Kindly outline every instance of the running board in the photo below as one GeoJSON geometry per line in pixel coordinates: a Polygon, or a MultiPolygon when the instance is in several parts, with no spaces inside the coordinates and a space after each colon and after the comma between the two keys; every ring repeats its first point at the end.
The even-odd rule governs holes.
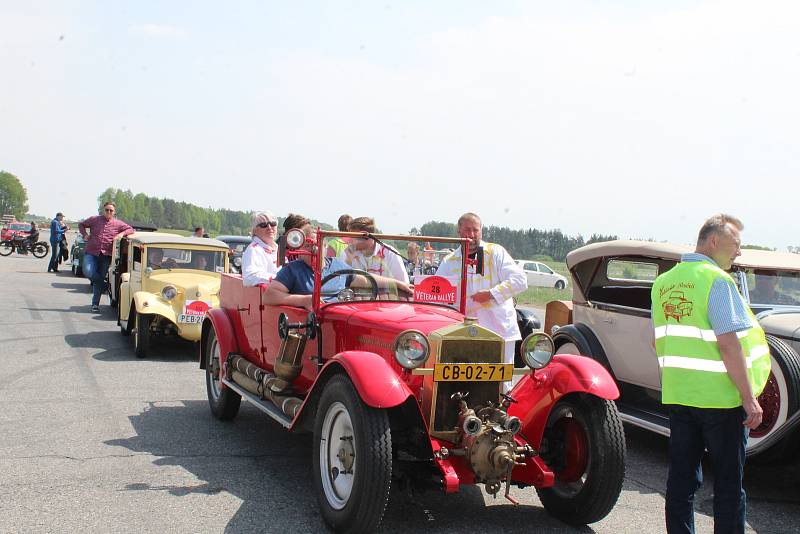
{"type": "Polygon", "coordinates": [[[620,404],[618,408],[621,420],[626,423],[669,437],[670,431],[668,424],[668,418],[658,415],[628,407],[620,404]],[[665,424],[661,424],[662,420],[665,424]]]}
{"type": "Polygon", "coordinates": [[[222,378],[221,381],[228,387],[239,394],[251,403],[255,405],[255,407],[264,412],[271,417],[285,428],[291,427],[292,420],[276,407],[272,402],[261,399],[232,381],[222,378]]]}

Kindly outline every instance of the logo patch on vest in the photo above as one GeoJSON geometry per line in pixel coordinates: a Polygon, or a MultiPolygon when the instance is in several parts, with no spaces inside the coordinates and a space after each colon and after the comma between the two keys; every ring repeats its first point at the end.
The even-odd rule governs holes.
{"type": "Polygon", "coordinates": [[[681,318],[691,316],[693,311],[693,302],[687,299],[684,292],[679,290],[674,290],[669,292],[666,299],[661,301],[662,308],[667,319],[673,318],[680,323],[681,318]]]}

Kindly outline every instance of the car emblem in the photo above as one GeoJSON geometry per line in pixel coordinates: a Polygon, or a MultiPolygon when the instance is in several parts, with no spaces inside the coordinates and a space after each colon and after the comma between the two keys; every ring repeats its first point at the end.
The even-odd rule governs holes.
{"type": "Polygon", "coordinates": [[[470,326],[468,330],[469,336],[472,337],[476,337],[478,333],[478,329],[474,326],[470,326]]]}

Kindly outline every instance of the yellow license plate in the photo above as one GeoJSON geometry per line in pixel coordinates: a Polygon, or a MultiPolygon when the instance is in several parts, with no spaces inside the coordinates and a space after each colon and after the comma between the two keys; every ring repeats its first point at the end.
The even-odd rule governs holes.
{"type": "Polygon", "coordinates": [[[498,364],[480,363],[476,364],[462,363],[455,363],[451,364],[434,364],[434,381],[442,382],[487,381],[508,381],[512,380],[513,370],[513,364],[498,364]]]}

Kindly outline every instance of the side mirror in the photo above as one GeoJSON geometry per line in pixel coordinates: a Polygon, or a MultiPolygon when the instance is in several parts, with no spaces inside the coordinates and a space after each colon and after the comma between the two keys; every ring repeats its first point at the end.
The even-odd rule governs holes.
{"type": "Polygon", "coordinates": [[[545,333],[539,332],[528,335],[521,344],[520,349],[521,356],[526,365],[532,369],[537,370],[546,367],[552,359],[555,349],[553,339],[545,333]]]}

